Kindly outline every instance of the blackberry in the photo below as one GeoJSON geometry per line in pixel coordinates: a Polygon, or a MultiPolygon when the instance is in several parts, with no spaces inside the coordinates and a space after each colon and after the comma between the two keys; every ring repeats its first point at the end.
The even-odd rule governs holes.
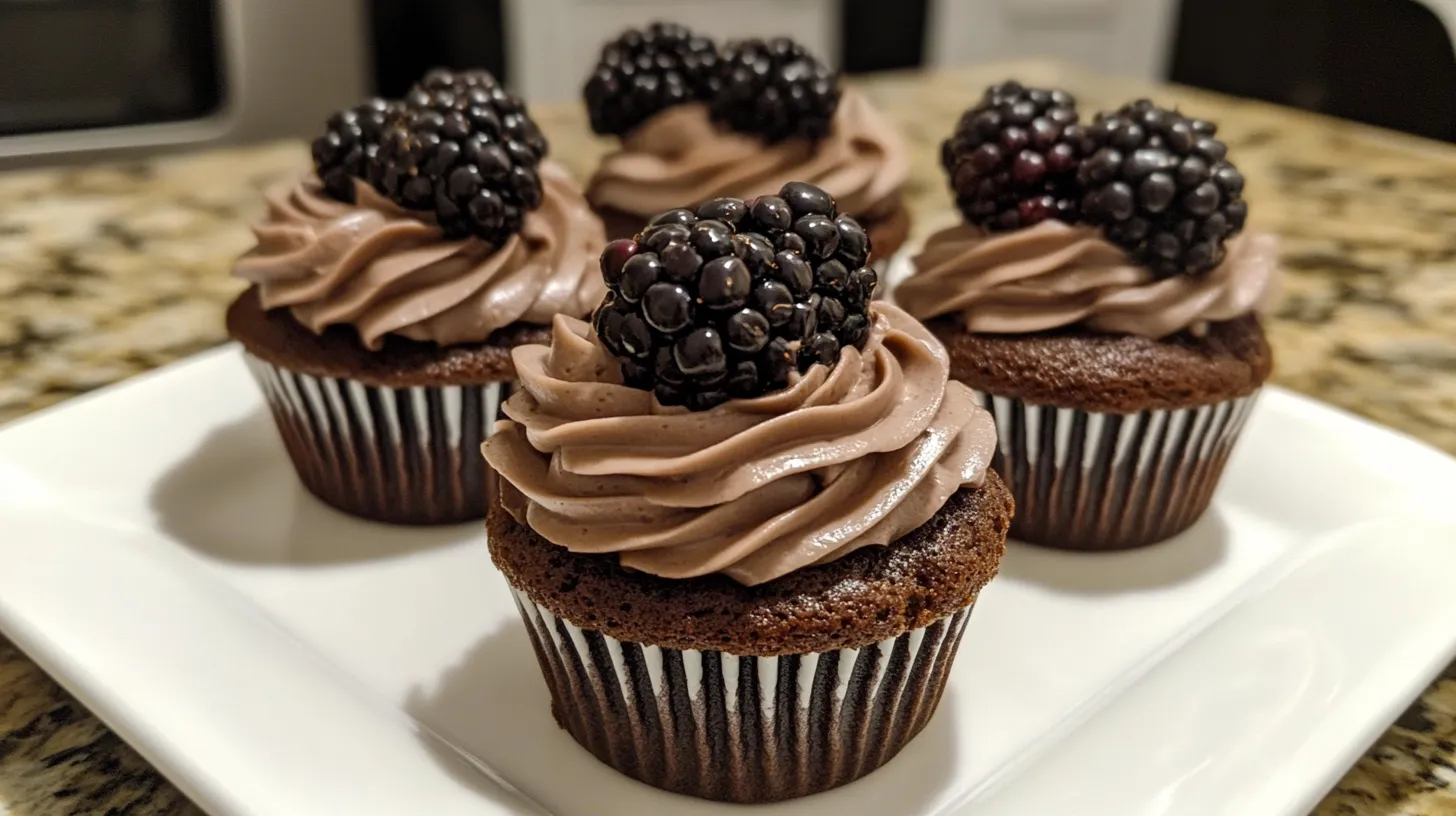
{"type": "Polygon", "coordinates": [[[719,74],[721,85],[712,100],[710,110],[714,120],[736,131],[759,135],[765,142],[773,143],[796,137],[818,140],[828,134],[841,97],[838,75],[813,56],[805,47],[787,37],[768,40],[752,39],[731,43],[724,47],[719,74]]]}
{"type": "Polygon", "coordinates": [[[655,22],[641,30],[629,29],[603,47],[598,63],[584,86],[583,92],[593,132],[605,135],[624,135],[652,116],[669,107],[693,101],[708,101],[716,88],[719,55],[716,43],[679,24],[655,22]]]}
{"type": "Polygon", "coordinates": [[[548,150],[546,141],[519,98],[506,91],[488,72],[478,71],[457,74],[436,70],[408,92],[400,115],[386,129],[369,171],[372,185],[400,206],[416,210],[431,210],[447,237],[458,238],[472,235],[498,247],[519,230],[527,212],[539,206],[543,194],[537,166],[548,150]]]}
{"type": "Polygon", "coordinates": [[[1052,218],[1070,222],[1077,220],[1076,172],[1079,158],[1080,136],[1075,98],[1062,90],[1027,88],[1012,80],[987,88],[978,104],[963,113],[951,137],[942,142],[941,158],[959,207],[968,221],[990,230],[1014,230],[1052,218]]]}
{"type": "Polygon", "coordinates": [[[638,237],[610,242],[601,256],[601,271],[610,291],[592,319],[601,343],[622,362],[623,378],[629,386],[654,391],[659,402],[704,411],[732,398],[752,398],[787,386],[793,371],[806,372],[813,364],[835,365],[844,346],[863,347],[870,330],[869,305],[878,277],[867,265],[871,248],[863,228],[848,216],[838,214],[833,199],[817,187],[797,182],[785,185],[777,195],[749,201],[717,197],[693,209],[670,210],[656,217],[638,237]]]}
{"type": "Polygon", "coordinates": [[[397,116],[401,108],[401,103],[380,98],[372,98],[357,106],[336,112],[327,121],[325,133],[312,143],[312,155],[315,168],[326,193],[335,199],[352,204],[355,199],[354,180],[366,178],[369,164],[376,154],[382,133],[387,124],[397,116]]]}
{"type": "Polygon", "coordinates": [[[1106,237],[1159,276],[1202,273],[1217,266],[1225,256],[1225,241],[1242,230],[1247,217],[1247,205],[1242,198],[1243,176],[1227,158],[1227,147],[1214,137],[1217,127],[1141,99],[1109,114],[1100,114],[1085,130],[1083,150],[1086,156],[1077,174],[1084,193],[1081,205],[1086,221],[1101,226],[1106,237]]]}
{"type": "Polygon", "coordinates": [[[445,68],[435,68],[426,73],[410,90],[436,91],[449,89],[460,92],[476,87],[489,89],[499,87],[499,82],[491,73],[483,69],[469,69],[457,71],[445,68]]]}

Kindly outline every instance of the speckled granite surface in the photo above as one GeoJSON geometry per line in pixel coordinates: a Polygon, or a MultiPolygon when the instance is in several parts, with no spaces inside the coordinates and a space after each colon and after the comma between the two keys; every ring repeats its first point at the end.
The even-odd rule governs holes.
{"type": "MultiPolygon", "coordinates": [[[[1287,294],[1269,330],[1280,359],[1275,381],[1407,432],[1456,453],[1456,149],[1264,105],[1189,91],[1104,79],[1040,63],[919,76],[885,76],[863,84],[876,103],[902,125],[913,144],[916,168],[907,195],[921,236],[952,219],[936,158],[938,142],[984,83],[1009,76],[1068,87],[1082,97],[1085,111],[1148,95],[1216,120],[1246,176],[1255,225],[1283,235],[1287,294]]],[[[222,310],[239,286],[227,277],[230,260],[251,243],[246,225],[261,209],[258,190],[306,167],[305,147],[289,143],[118,166],[0,174],[0,422],[223,342],[222,310]]],[[[17,814],[192,814],[196,809],[7,642],[0,640],[0,802],[17,814]]],[[[1456,816],[1456,667],[1451,667],[1380,740],[1317,809],[1318,816],[1456,816]]],[[[559,159],[583,177],[608,145],[589,136],[578,109],[536,111],[559,159]]]]}

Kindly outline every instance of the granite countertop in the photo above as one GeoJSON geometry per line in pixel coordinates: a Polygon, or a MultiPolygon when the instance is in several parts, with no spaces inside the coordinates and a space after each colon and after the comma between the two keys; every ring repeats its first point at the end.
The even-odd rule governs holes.
{"type": "MultiPolygon", "coordinates": [[[[1217,122],[1246,178],[1254,226],[1281,234],[1287,292],[1268,329],[1279,359],[1275,382],[1390,425],[1456,454],[1456,148],[1280,108],[1186,89],[1102,78],[1044,62],[937,73],[878,76],[860,83],[874,103],[900,124],[911,141],[915,165],[906,193],[919,237],[954,220],[938,163],[938,143],[985,84],[1010,76],[1071,89],[1091,111],[1147,95],[1217,122]]],[[[223,306],[242,288],[227,275],[231,260],[251,244],[247,225],[262,209],[258,191],[307,167],[306,147],[290,142],[119,165],[0,174],[0,423],[221,343],[223,306]]],[[[197,813],[185,798],[10,644],[0,638],[0,803],[21,816],[107,813],[139,815],[197,813]]],[[[1456,669],[1454,665],[1377,742],[1314,813],[1320,816],[1456,816],[1456,669]]],[[[556,157],[583,178],[610,144],[591,136],[576,105],[536,110],[556,157]]]]}

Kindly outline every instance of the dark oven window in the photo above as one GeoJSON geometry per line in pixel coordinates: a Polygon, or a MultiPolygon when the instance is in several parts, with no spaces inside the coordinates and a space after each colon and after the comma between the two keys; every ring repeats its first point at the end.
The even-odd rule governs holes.
{"type": "Polygon", "coordinates": [[[1171,74],[1173,80],[1236,95],[1262,99],[1440,139],[1456,142],[1456,107],[1450,103],[1456,92],[1456,56],[1447,27],[1426,3],[1407,0],[1183,0],[1171,74]]]}
{"type": "Polygon", "coordinates": [[[177,121],[204,117],[222,106],[222,57],[219,45],[219,14],[215,0],[0,0],[0,135],[177,121]]]}

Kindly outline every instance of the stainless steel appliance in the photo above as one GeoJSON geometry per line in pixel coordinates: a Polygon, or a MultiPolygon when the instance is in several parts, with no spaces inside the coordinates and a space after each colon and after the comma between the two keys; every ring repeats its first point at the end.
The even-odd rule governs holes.
{"type": "Polygon", "coordinates": [[[366,5],[358,0],[0,0],[0,167],[311,134],[329,111],[356,102],[368,87],[368,38],[366,5]]]}

